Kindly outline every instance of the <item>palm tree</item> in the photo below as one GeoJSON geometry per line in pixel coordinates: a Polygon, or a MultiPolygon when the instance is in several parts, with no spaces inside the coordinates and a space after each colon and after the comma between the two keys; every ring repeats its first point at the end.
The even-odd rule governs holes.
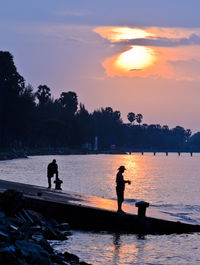
{"type": "Polygon", "coordinates": [[[43,105],[49,102],[50,102],[51,96],[50,88],[48,86],[44,85],[39,85],[38,88],[37,93],[36,91],[35,95],[37,98],[39,102],[39,105],[43,105]]]}
{"type": "Polygon", "coordinates": [[[129,112],[127,116],[127,119],[130,121],[131,125],[133,124],[136,118],[135,115],[135,113],[131,112],[129,112]]]}
{"type": "Polygon", "coordinates": [[[137,114],[136,116],[136,120],[139,125],[140,125],[141,121],[142,123],[143,115],[141,114],[137,114]]]}

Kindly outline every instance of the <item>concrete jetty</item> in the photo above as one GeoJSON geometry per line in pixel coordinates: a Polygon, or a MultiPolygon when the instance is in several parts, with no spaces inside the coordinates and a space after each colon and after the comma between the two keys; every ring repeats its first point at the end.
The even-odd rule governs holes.
{"type": "Polygon", "coordinates": [[[153,233],[162,234],[196,232],[200,232],[200,225],[196,225],[187,223],[183,223],[175,220],[175,218],[168,216],[150,208],[148,208],[146,217],[142,217],[138,216],[136,207],[124,203],[123,207],[127,214],[120,214],[116,212],[117,205],[116,201],[93,196],[85,195],[64,191],[50,190],[44,187],[37,186],[13,182],[0,180],[0,195],[7,189],[14,189],[23,192],[25,199],[25,204],[27,208],[34,210],[40,211],[47,216],[55,218],[59,220],[65,220],[70,223],[71,227],[75,229],[92,230],[135,233],[140,233],[144,234],[153,233]]]}

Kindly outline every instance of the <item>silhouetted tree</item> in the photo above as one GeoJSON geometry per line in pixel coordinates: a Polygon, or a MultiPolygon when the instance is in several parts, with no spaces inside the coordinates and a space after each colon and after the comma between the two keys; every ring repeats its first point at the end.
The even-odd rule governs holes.
{"type": "Polygon", "coordinates": [[[74,92],[68,91],[70,92],[62,92],[59,100],[61,104],[66,111],[72,115],[74,115],[77,110],[78,106],[78,101],[76,93],[74,92]]]}
{"type": "Polygon", "coordinates": [[[136,120],[139,125],[140,125],[141,121],[142,123],[143,115],[141,114],[137,114],[136,116],[136,120]]]}
{"type": "Polygon", "coordinates": [[[193,132],[189,129],[186,129],[185,134],[186,139],[188,140],[190,137],[192,133],[193,132]]]}
{"type": "Polygon", "coordinates": [[[39,85],[38,88],[37,92],[35,93],[37,100],[38,98],[39,105],[43,105],[49,103],[51,99],[51,95],[50,88],[48,86],[44,85],[39,85]]]}
{"type": "Polygon", "coordinates": [[[170,128],[166,125],[165,125],[161,128],[164,128],[162,129],[168,131],[169,129],[170,128]]]}
{"type": "Polygon", "coordinates": [[[195,151],[199,151],[200,149],[200,132],[199,132],[195,133],[195,134],[191,136],[190,140],[190,144],[191,150],[195,151]]]}
{"type": "Polygon", "coordinates": [[[18,73],[16,68],[14,64],[13,57],[9,52],[0,51],[0,125],[1,123],[0,130],[0,146],[5,146],[12,142],[13,137],[17,136],[18,128],[18,117],[19,119],[18,111],[19,95],[20,91],[24,89],[25,84],[24,82],[24,78],[18,73]]]}
{"type": "Polygon", "coordinates": [[[94,135],[93,128],[92,118],[88,111],[85,108],[84,104],[80,103],[80,105],[79,109],[76,114],[76,129],[74,133],[74,137],[76,138],[76,144],[80,144],[79,145],[86,143],[86,142],[91,143],[93,142],[94,135]]]}
{"type": "Polygon", "coordinates": [[[110,107],[105,107],[107,108],[102,108],[93,112],[92,117],[94,125],[94,128],[95,134],[99,139],[99,143],[102,148],[108,148],[111,144],[112,143],[118,144],[118,146],[121,142],[121,135],[122,124],[121,115],[119,111],[115,111],[110,107]]]}
{"type": "Polygon", "coordinates": [[[127,116],[127,119],[131,122],[129,123],[133,124],[136,118],[135,115],[135,113],[131,112],[129,112],[127,116]]]}
{"type": "Polygon", "coordinates": [[[135,119],[140,126],[132,126],[123,123],[121,117],[120,111],[115,111],[110,107],[103,108],[96,110],[90,114],[81,102],[78,110],[78,99],[76,93],[71,91],[61,93],[60,98],[54,100],[51,96],[51,91],[49,87],[41,84],[35,94],[31,85],[26,86],[24,79],[17,71],[12,56],[9,52],[0,51],[0,147],[19,146],[57,147],[62,146],[76,147],[80,148],[83,143],[88,142],[93,143],[94,136],[98,136],[100,148],[105,149],[109,148],[112,143],[115,143],[118,147],[155,150],[193,150],[200,151],[200,133],[192,134],[190,129],[185,130],[181,125],[171,129],[166,125],[162,126],[159,124],[144,124],[140,127],[144,115],[140,114],[135,115],[132,111],[127,114],[128,121],[133,125],[135,119]]]}
{"type": "Polygon", "coordinates": [[[20,95],[19,99],[18,110],[19,114],[18,125],[21,142],[24,144],[31,145],[32,139],[32,128],[35,121],[35,95],[33,91],[33,87],[30,85],[29,85],[24,88],[24,89],[20,91],[20,95]]]}

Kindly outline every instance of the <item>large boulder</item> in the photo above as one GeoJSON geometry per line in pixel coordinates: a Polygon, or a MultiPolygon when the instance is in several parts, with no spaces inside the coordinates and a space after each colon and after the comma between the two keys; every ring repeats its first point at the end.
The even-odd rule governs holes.
{"type": "Polygon", "coordinates": [[[44,250],[41,246],[31,241],[25,240],[17,240],[15,243],[15,244],[19,251],[21,255],[21,257],[25,259],[29,264],[42,265],[50,265],[51,263],[50,258],[48,252],[44,250]]]}
{"type": "Polygon", "coordinates": [[[0,203],[3,211],[4,211],[6,215],[11,216],[13,216],[14,215],[24,207],[24,200],[23,193],[15,190],[7,190],[1,195],[1,199],[0,203]]]}
{"type": "Polygon", "coordinates": [[[78,264],[79,260],[79,257],[66,251],[65,253],[64,251],[64,256],[66,260],[66,261],[73,262],[77,262],[78,264]]]}

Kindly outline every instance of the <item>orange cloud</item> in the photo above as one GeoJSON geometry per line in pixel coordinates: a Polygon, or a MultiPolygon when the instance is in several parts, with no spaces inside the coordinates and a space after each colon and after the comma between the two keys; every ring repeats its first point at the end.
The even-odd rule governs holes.
{"type": "Polygon", "coordinates": [[[105,69],[106,73],[109,77],[120,76],[134,77],[135,76],[143,77],[152,76],[158,76],[166,78],[171,78],[187,80],[200,79],[195,68],[200,66],[200,29],[165,28],[148,28],[143,29],[123,27],[100,27],[95,29],[95,32],[99,34],[100,36],[109,40],[111,44],[111,49],[118,48],[120,47],[121,53],[118,53],[112,57],[106,58],[102,64],[105,69]],[[188,71],[190,65],[192,69],[188,71]]]}
{"type": "Polygon", "coordinates": [[[124,40],[127,40],[139,38],[145,38],[149,36],[153,36],[154,35],[152,32],[152,34],[142,29],[137,28],[121,27],[97,27],[94,31],[103,37],[103,38],[108,39],[112,42],[124,40]]]}

